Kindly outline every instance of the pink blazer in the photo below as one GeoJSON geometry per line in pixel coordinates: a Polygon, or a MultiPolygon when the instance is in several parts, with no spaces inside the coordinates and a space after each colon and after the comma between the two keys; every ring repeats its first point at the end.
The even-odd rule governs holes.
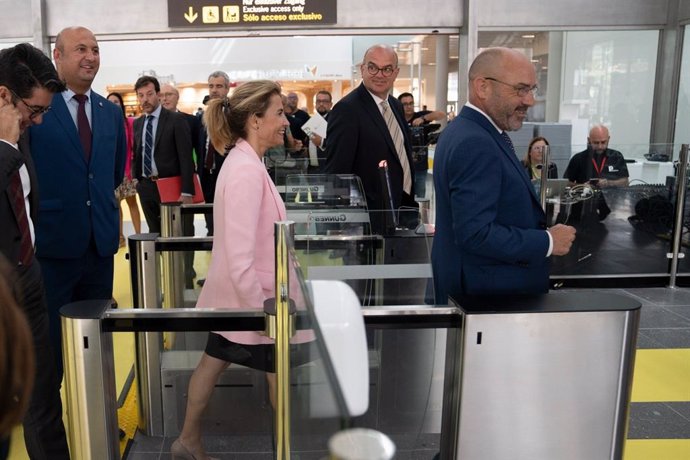
{"type": "MultiPolygon", "coordinates": [[[[229,152],[218,177],[214,198],[214,240],[208,274],[197,303],[197,308],[250,308],[263,309],[264,300],[274,296],[274,262],[275,258],[274,241],[274,222],[286,219],[285,206],[266,170],[253,148],[244,140],[239,140],[234,148],[229,152]]],[[[217,332],[227,339],[245,344],[274,343],[270,339],[256,332],[217,332]]],[[[291,281],[291,287],[296,285],[291,281]]]]}

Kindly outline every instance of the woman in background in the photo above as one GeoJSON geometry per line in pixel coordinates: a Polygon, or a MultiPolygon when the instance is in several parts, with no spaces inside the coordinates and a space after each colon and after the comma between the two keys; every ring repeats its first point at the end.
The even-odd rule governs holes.
{"type": "MultiPolygon", "coordinates": [[[[547,139],[543,137],[536,137],[531,140],[526,154],[522,161],[523,165],[526,169],[530,179],[540,179],[543,168],[543,147],[550,145],[547,139]]],[[[549,162],[548,169],[547,178],[553,179],[558,178],[558,173],[556,164],[549,162]]]]}
{"type": "MultiPolygon", "coordinates": [[[[275,278],[274,222],[286,219],[285,206],[262,162],[265,153],[270,147],[282,144],[289,123],[284,113],[280,86],[273,81],[262,80],[244,83],[228,98],[210,100],[204,114],[204,121],[211,141],[218,152],[226,152],[226,146],[233,145],[219,174],[214,199],[214,241],[208,274],[197,303],[197,308],[249,308],[262,309],[264,300],[275,297],[274,286],[275,278]]],[[[172,458],[180,460],[208,460],[201,438],[201,417],[220,375],[232,362],[266,372],[270,399],[273,404],[275,390],[274,341],[259,332],[210,332],[205,351],[190,380],[184,425],[178,438],[171,446],[172,458]]],[[[302,330],[291,343],[300,342],[305,337],[302,330]]],[[[299,365],[299,349],[294,364],[299,365]]]]}
{"type": "Polygon", "coordinates": [[[120,247],[125,247],[125,240],[123,232],[123,218],[121,202],[124,198],[129,208],[130,214],[135,231],[137,234],[141,232],[141,219],[136,196],[136,186],[137,180],[132,178],[131,171],[131,165],[133,158],[133,118],[127,117],[122,96],[116,92],[108,94],[107,99],[117,105],[122,109],[126,135],[127,147],[125,169],[125,175],[122,182],[115,191],[116,196],[120,212],[120,226],[119,235],[120,247]]]}

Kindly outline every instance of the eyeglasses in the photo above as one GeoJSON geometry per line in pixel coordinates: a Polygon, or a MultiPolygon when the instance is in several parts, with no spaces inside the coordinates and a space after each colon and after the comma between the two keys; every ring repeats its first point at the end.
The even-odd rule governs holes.
{"type": "Polygon", "coordinates": [[[367,70],[370,76],[375,76],[380,72],[385,77],[389,77],[394,73],[395,69],[393,66],[388,66],[380,68],[373,63],[369,62],[367,65],[367,70]]]}
{"type": "Polygon", "coordinates": [[[530,93],[534,96],[536,96],[538,91],[538,86],[536,85],[531,86],[523,85],[513,85],[491,77],[483,77],[484,79],[496,82],[511,87],[516,93],[520,97],[525,97],[530,93]]]}
{"type": "Polygon", "coordinates": [[[318,104],[319,103],[325,103],[323,104],[331,103],[331,100],[321,99],[316,99],[316,103],[318,104]]]}
{"type": "Polygon", "coordinates": [[[409,106],[414,107],[414,102],[403,102],[402,105],[405,106],[409,106]]]}
{"type": "Polygon", "coordinates": [[[31,113],[29,119],[33,121],[35,118],[40,116],[48,112],[51,108],[51,106],[40,106],[28,104],[25,100],[17,95],[13,90],[9,89],[14,98],[19,100],[28,108],[31,113]]]}

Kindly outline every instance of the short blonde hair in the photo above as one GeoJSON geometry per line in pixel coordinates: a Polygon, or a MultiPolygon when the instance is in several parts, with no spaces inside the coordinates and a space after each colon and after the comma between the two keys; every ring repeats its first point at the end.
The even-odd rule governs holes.
{"type": "Polygon", "coordinates": [[[209,102],[203,118],[211,142],[218,152],[225,152],[228,147],[236,143],[239,138],[246,138],[246,122],[253,114],[262,118],[270,104],[270,100],[273,95],[281,96],[281,88],[278,83],[268,80],[258,80],[244,83],[234,90],[231,96],[221,99],[213,99],[209,102]]]}

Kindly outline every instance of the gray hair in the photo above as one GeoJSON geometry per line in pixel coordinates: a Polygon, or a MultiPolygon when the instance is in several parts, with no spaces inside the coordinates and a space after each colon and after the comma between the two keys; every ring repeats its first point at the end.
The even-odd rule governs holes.
{"type": "Polygon", "coordinates": [[[219,70],[215,71],[209,75],[208,80],[212,78],[216,78],[220,77],[224,79],[227,85],[231,84],[230,83],[230,79],[227,73],[223,71],[219,70]]]}

